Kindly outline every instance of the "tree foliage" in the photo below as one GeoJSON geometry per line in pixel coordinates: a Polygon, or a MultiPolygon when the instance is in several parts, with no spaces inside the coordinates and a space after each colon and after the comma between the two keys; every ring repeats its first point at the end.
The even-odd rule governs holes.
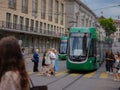
{"type": "Polygon", "coordinates": [[[108,36],[115,32],[116,31],[117,31],[115,24],[115,23],[112,18],[100,18],[98,21],[100,24],[105,30],[107,36],[108,36]]]}

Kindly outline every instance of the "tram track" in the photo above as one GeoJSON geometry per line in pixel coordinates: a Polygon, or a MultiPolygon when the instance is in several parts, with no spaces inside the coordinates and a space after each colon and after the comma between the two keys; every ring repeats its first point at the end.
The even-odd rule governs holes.
{"type": "MultiPolygon", "coordinates": [[[[76,78],[70,81],[70,83],[67,84],[66,86],[63,87],[62,90],[64,90],[78,80],[83,77],[83,76],[86,75],[86,73],[76,73],[76,72],[69,72],[69,71],[65,72],[67,74],[63,75],[64,76],[58,77],[58,76],[54,76],[57,77],[55,80],[52,80],[51,82],[46,83],[45,85],[49,86],[48,85],[51,85],[57,82],[59,82],[60,80],[67,78],[67,77],[72,77],[72,76],[74,77],[74,74],[76,74],[76,78]],[[79,75],[78,75],[79,74],[79,75]],[[78,77],[77,77],[78,76],[78,77]]],[[[33,75],[39,75],[37,73],[32,73],[30,76],[33,76],[33,75]]],[[[58,74],[64,74],[64,71],[63,72],[59,72],[58,74]]]]}
{"type": "Polygon", "coordinates": [[[73,82],[75,82],[84,76],[84,74],[83,73],[79,74],[81,73],[77,73],[76,72],[76,77],[74,77],[75,74],[73,73],[67,73],[67,74],[57,79],[46,84],[50,90],[64,90],[70,86],[71,85],[75,83],[73,82]],[[58,85],[59,86],[55,87],[54,86],[58,85]],[[60,82],[65,82],[63,83],[60,82]]]}
{"type": "Polygon", "coordinates": [[[75,82],[84,76],[84,74],[81,74],[81,75],[70,83],[61,89],[64,90],[66,89],[73,84],[75,83],[73,82],[75,82]]]}
{"type": "Polygon", "coordinates": [[[69,76],[68,72],[67,74],[53,81],[46,84],[47,85],[53,84],[54,83],[68,76],[69,76]]]}

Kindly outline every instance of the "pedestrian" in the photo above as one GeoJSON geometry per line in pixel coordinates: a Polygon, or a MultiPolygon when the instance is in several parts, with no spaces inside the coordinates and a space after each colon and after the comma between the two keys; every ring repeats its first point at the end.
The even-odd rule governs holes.
{"type": "Polygon", "coordinates": [[[117,53],[118,56],[119,60],[118,58],[119,62],[117,66],[118,70],[118,77],[120,82],[120,53],[118,51],[117,53]]]}
{"type": "Polygon", "coordinates": [[[51,66],[50,53],[51,51],[48,49],[46,52],[45,60],[46,68],[46,73],[44,73],[48,76],[51,76],[51,66]]]}
{"type": "Polygon", "coordinates": [[[107,50],[105,54],[105,61],[106,73],[109,73],[109,63],[107,58],[108,56],[109,50],[107,50]]]}
{"type": "Polygon", "coordinates": [[[46,72],[46,68],[45,59],[47,51],[48,50],[46,50],[43,55],[42,60],[42,65],[40,71],[41,74],[45,74],[46,72]]]}
{"type": "Polygon", "coordinates": [[[13,36],[7,36],[9,37],[5,37],[0,40],[0,90],[30,90],[29,87],[29,80],[28,75],[25,68],[24,58],[23,58],[19,44],[17,39],[13,36]]]}
{"type": "Polygon", "coordinates": [[[40,70],[38,70],[39,58],[39,54],[38,56],[39,50],[37,48],[34,52],[33,57],[34,59],[33,63],[34,61],[33,72],[38,72],[40,70]]]}
{"type": "Polygon", "coordinates": [[[114,79],[115,81],[119,81],[120,80],[119,73],[119,71],[118,73],[120,66],[119,68],[120,60],[120,56],[119,58],[117,54],[115,54],[115,58],[114,69],[114,79]]]}
{"type": "Polygon", "coordinates": [[[55,71],[54,70],[56,57],[55,53],[55,49],[53,47],[50,53],[51,66],[52,74],[55,75],[55,71]]]}
{"type": "Polygon", "coordinates": [[[106,57],[107,67],[106,65],[107,69],[107,73],[110,72],[108,73],[113,74],[113,66],[115,58],[114,57],[114,53],[113,55],[112,51],[108,51],[106,57]]]}
{"type": "Polygon", "coordinates": [[[56,58],[54,67],[54,71],[57,72],[58,70],[58,61],[59,57],[58,59],[58,54],[57,50],[53,51],[55,52],[56,58]]]}

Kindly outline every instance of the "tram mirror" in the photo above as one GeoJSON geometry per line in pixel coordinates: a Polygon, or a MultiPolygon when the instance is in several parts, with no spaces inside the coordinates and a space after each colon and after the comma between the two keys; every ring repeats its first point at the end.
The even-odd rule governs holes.
{"type": "Polygon", "coordinates": [[[84,50],[79,49],[75,49],[74,51],[74,55],[81,55],[83,51],[84,50]]]}

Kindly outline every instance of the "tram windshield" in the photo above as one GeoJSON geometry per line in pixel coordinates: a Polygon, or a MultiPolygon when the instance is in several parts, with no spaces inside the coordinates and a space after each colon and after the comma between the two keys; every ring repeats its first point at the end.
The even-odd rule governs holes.
{"type": "Polygon", "coordinates": [[[88,33],[71,33],[69,41],[69,46],[70,44],[69,49],[69,51],[70,57],[74,57],[72,56],[77,57],[86,57],[87,56],[88,46],[90,39],[90,34],[88,33]]]}
{"type": "Polygon", "coordinates": [[[67,44],[67,40],[62,40],[60,44],[60,52],[58,53],[62,54],[66,54],[67,44]]]}

